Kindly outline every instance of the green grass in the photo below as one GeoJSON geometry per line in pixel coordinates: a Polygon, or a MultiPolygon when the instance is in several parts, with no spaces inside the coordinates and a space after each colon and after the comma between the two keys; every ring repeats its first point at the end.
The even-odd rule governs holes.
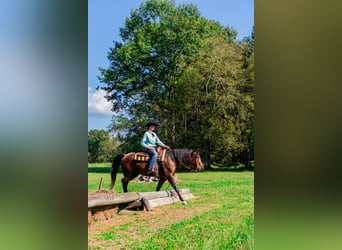
{"type": "MultiPolygon", "coordinates": [[[[153,223],[142,216],[144,212],[137,212],[131,215],[132,220],[126,223],[109,227],[102,233],[88,236],[101,242],[102,249],[118,249],[122,248],[131,249],[254,249],[254,172],[226,172],[214,171],[212,172],[188,173],[177,173],[178,178],[177,187],[182,188],[189,188],[195,199],[188,201],[188,205],[184,207],[179,203],[171,205],[160,207],[162,211],[175,217],[180,213],[187,214],[166,223],[164,216],[157,217],[153,223]]],[[[89,173],[89,191],[93,191],[98,188],[100,177],[104,177],[103,189],[109,188],[110,180],[109,172],[98,171],[89,173]]],[[[129,191],[155,191],[156,183],[146,184],[139,184],[133,180],[128,184],[129,191]]],[[[117,181],[114,188],[117,193],[122,193],[121,180],[123,174],[119,173],[117,177],[117,181]]],[[[165,183],[161,190],[166,189],[169,183],[165,183]]],[[[105,168],[108,166],[101,166],[98,168],[105,168]]]]}

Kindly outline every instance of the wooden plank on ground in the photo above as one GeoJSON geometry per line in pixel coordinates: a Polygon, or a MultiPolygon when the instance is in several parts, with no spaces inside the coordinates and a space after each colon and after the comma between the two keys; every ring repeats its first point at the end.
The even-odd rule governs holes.
{"type": "MultiPolygon", "coordinates": [[[[149,211],[156,207],[166,205],[172,204],[180,201],[179,197],[178,196],[175,196],[171,197],[166,197],[154,199],[148,199],[145,197],[144,196],[142,200],[147,210],[149,211]]],[[[182,196],[184,200],[194,199],[193,198],[195,197],[190,193],[188,194],[183,194],[182,196]]]]}
{"type": "MultiPolygon", "coordinates": [[[[165,190],[167,191],[151,192],[135,192],[116,194],[99,194],[98,196],[94,194],[88,195],[88,208],[96,207],[101,206],[112,205],[131,202],[133,201],[140,200],[144,197],[145,197],[150,200],[150,199],[154,199],[166,197],[178,196],[176,192],[173,190],[165,190]]],[[[191,193],[189,189],[180,189],[180,193],[183,195],[191,193]]]]}

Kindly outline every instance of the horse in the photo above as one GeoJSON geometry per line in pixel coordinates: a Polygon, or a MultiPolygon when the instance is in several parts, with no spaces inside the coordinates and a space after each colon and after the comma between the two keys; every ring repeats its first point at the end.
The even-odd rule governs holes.
{"type": "MultiPolygon", "coordinates": [[[[186,201],[185,201],[180,193],[175,181],[174,177],[176,170],[177,166],[181,165],[183,167],[190,169],[194,168],[198,171],[202,171],[204,168],[198,149],[170,149],[165,152],[164,160],[159,163],[158,170],[159,180],[157,186],[156,191],[160,191],[161,188],[167,179],[178,195],[183,205],[186,205],[186,201]]],[[[135,160],[134,159],[136,153],[132,152],[130,153],[117,155],[114,159],[110,170],[111,180],[110,190],[112,190],[114,186],[116,178],[117,173],[120,166],[122,167],[122,171],[125,177],[121,179],[123,190],[124,192],[128,192],[127,188],[129,181],[133,179],[139,175],[139,174],[146,175],[148,170],[147,165],[148,162],[144,162],[135,160]]],[[[155,161],[154,169],[158,163],[158,160],[155,161]]]]}

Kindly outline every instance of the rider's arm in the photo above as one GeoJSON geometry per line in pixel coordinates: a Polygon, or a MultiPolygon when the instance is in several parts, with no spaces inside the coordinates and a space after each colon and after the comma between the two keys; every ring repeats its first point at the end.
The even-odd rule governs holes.
{"type": "Polygon", "coordinates": [[[160,140],[156,134],[155,133],[156,144],[160,145],[161,147],[166,148],[167,146],[160,140]]]}
{"type": "Polygon", "coordinates": [[[146,142],[148,141],[148,137],[146,132],[145,132],[141,141],[141,146],[145,148],[147,148],[151,145],[147,145],[146,142]]]}

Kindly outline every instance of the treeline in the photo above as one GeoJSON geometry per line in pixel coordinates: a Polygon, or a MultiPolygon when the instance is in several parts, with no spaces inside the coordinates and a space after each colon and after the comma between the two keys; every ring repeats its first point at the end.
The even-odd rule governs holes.
{"type": "Polygon", "coordinates": [[[116,42],[108,53],[109,67],[100,69],[101,74],[99,78],[108,94],[107,99],[113,103],[114,118],[110,128],[121,142],[118,152],[141,151],[140,141],[146,122],[151,119],[159,122],[158,135],[164,142],[174,148],[200,148],[202,157],[207,167],[212,166],[222,167],[240,163],[247,168],[254,159],[254,28],[251,32],[251,36],[240,41],[236,39],[237,33],[232,27],[223,27],[220,23],[202,17],[197,7],[191,4],[175,5],[174,1],[164,0],[148,0],[137,9],[133,10],[120,31],[122,42],[116,42]]]}
{"type": "Polygon", "coordinates": [[[91,163],[95,163],[110,162],[113,160],[117,153],[118,147],[120,143],[117,139],[110,135],[109,131],[93,129],[95,130],[89,130],[88,133],[88,162],[91,163]]]}

